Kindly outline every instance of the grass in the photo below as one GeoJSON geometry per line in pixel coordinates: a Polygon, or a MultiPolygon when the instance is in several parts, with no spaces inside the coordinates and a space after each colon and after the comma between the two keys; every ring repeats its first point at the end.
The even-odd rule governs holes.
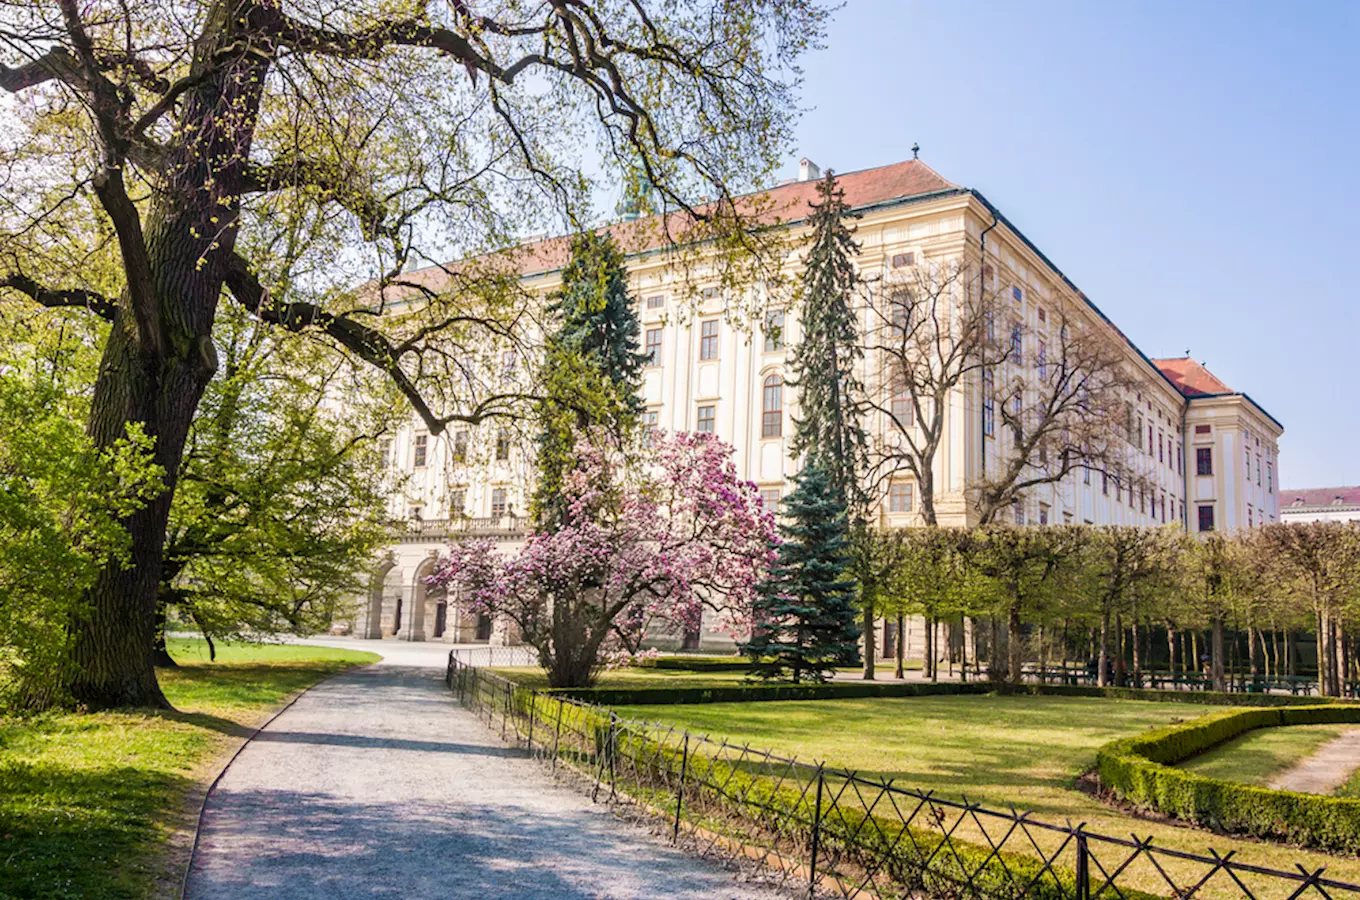
{"type": "Polygon", "coordinates": [[[1182,763],[1179,767],[1204,776],[1263,786],[1268,785],[1274,776],[1316,752],[1323,744],[1354,726],[1338,724],[1261,728],[1250,731],[1182,763]]]}
{"type": "MultiPolygon", "coordinates": [[[[823,761],[834,768],[856,770],[863,776],[895,779],[899,786],[938,792],[938,796],[968,799],[1002,811],[1012,805],[1050,823],[1086,823],[1089,830],[1115,836],[1152,837],[1157,846],[1204,854],[1208,847],[1237,851],[1245,861],[1292,871],[1295,862],[1328,867],[1329,876],[1360,883],[1360,860],[1342,859],[1315,852],[1218,835],[1173,823],[1136,819],[1076,789],[1076,779],[1093,765],[1096,749],[1108,741],[1198,715],[1208,710],[1192,705],[1092,698],[980,695],[687,705],[618,707],[621,716],[659,721],[808,761],[823,761]]],[[[1119,882],[1165,895],[1166,885],[1144,859],[1133,864],[1119,882]]],[[[1112,846],[1092,844],[1093,850],[1111,869],[1124,859],[1112,846]]],[[[965,821],[956,834],[981,842],[982,836],[975,822],[965,821]]],[[[1172,866],[1183,880],[1199,876],[1205,869],[1179,863],[1172,866]]],[[[1000,820],[988,820],[987,833],[994,839],[1001,837],[1000,820]]],[[[1021,836],[1006,845],[1021,850],[1027,841],[1021,836]]],[[[1265,893],[1278,893],[1279,883],[1265,893]]],[[[1038,834],[1041,845],[1050,840],[1038,834]]]]}
{"type": "Polygon", "coordinates": [[[192,827],[196,796],[237,740],[294,692],[340,670],[379,658],[369,653],[297,645],[219,646],[218,661],[210,664],[202,641],[172,640],[169,649],[182,667],[160,672],[161,687],[177,711],[131,710],[93,714],[55,713],[23,717],[0,717],[0,898],[76,897],[127,898],[177,895],[179,874],[187,848],[184,829],[192,827]]]}

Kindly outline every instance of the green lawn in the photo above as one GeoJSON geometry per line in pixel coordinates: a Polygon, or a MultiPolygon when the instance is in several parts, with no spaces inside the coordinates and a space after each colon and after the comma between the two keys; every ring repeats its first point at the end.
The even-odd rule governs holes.
{"type": "MultiPolygon", "coordinates": [[[[1329,866],[1329,875],[1353,881],[1360,880],[1360,861],[1228,837],[1174,824],[1133,818],[1074,788],[1076,777],[1093,766],[1096,749],[1110,740],[1220,709],[1184,704],[1086,698],[979,695],[657,706],[617,707],[621,715],[676,724],[683,728],[842,769],[856,770],[863,776],[895,779],[900,786],[932,791],[951,799],[966,798],[1003,811],[1012,804],[1054,824],[1085,822],[1090,830],[1116,836],[1153,837],[1158,845],[1204,854],[1209,847],[1238,851],[1246,861],[1292,870],[1294,862],[1329,866]]],[[[1164,895],[1167,888],[1147,862],[1139,861],[1128,870],[1133,885],[1164,895]]],[[[1092,844],[1104,864],[1118,865],[1113,847],[1092,844]]],[[[974,822],[965,820],[957,834],[983,840],[974,822]]],[[[1187,865],[1172,866],[1181,877],[1190,878],[1201,872],[1187,865]]],[[[987,820],[987,833],[995,840],[1002,831],[997,820],[987,820]]],[[[1039,834],[1041,845],[1051,841],[1039,834]]]]}
{"type": "Polygon", "coordinates": [[[202,641],[176,640],[169,648],[182,667],[160,673],[162,688],[178,712],[135,710],[95,714],[52,713],[31,717],[0,717],[0,897],[33,898],[66,897],[129,898],[178,895],[178,879],[187,854],[186,830],[192,828],[199,791],[215,773],[236,741],[293,693],[341,669],[379,659],[371,653],[302,646],[219,646],[218,662],[210,664],[202,641]]]}
{"type": "Polygon", "coordinates": [[[1337,724],[1262,728],[1250,731],[1182,763],[1180,767],[1205,776],[1257,785],[1267,785],[1274,776],[1314,753],[1323,744],[1354,726],[1337,724]]]}

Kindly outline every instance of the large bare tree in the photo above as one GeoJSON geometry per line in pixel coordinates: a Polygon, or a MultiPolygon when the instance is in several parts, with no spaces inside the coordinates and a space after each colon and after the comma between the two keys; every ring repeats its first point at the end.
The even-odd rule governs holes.
{"type": "Polygon", "coordinates": [[[138,422],[155,441],[155,459],[166,470],[167,491],[125,523],[135,543],[130,566],[107,568],[88,595],[89,616],[75,623],[69,693],[87,706],[165,705],[151,665],[153,618],[169,506],[189,425],[217,362],[212,335],[219,300],[228,297],[267,324],[317,334],[390,378],[434,434],[450,423],[513,413],[520,395],[478,387],[470,364],[484,348],[509,340],[526,299],[516,289],[522,263],[513,252],[486,256],[532,230],[573,230],[593,221],[589,202],[604,184],[635,183],[660,215],[653,241],[703,245],[733,262],[757,247],[748,227],[760,204],[733,202],[735,192],[763,181],[789,146],[799,54],[821,38],[825,12],[809,0],[243,0],[0,0],[0,87],[13,98],[0,108],[0,290],[43,307],[82,307],[112,322],[92,396],[88,430],[98,446],[110,446],[138,422]],[[331,237],[285,285],[274,282],[270,254],[306,234],[331,237]],[[408,261],[464,259],[463,263],[412,276],[408,261]]]}
{"type": "Polygon", "coordinates": [[[998,425],[994,440],[984,438],[985,468],[970,487],[972,502],[981,524],[991,523],[1035,488],[1059,483],[1083,470],[1113,477],[1123,490],[1146,489],[1147,480],[1131,463],[1139,438],[1129,430],[1128,401],[1143,385],[1116,339],[1090,321],[1065,309],[1048,314],[1047,329],[1032,334],[1020,319],[1002,318],[1000,312],[992,325],[1010,345],[1005,365],[989,368],[979,376],[983,404],[998,425]]]}
{"type": "Polygon", "coordinates": [[[945,436],[945,414],[951,397],[989,370],[1007,362],[1012,344],[998,340],[993,326],[1000,306],[995,290],[984,286],[976,267],[961,261],[925,261],[909,270],[905,279],[880,282],[868,306],[865,349],[877,375],[878,387],[868,395],[867,404],[885,424],[876,431],[870,448],[871,482],[881,494],[881,483],[904,469],[915,477],[922,520],[928,527],[938,524],[934,486],[935,458],[945,436]]]}

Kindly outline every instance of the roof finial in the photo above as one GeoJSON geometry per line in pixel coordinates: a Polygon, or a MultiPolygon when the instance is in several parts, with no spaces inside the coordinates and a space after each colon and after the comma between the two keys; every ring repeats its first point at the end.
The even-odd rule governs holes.
{"type": "Polygon", "coordinates": [[[1188,360],[1191,356],[1191,352],[1189,348],[1188,347],[1185,351],[1185,356],[1188,360]]]}
{"type": "Polygon", "coordinates": [[[913,159],[919,158],[919,152],[920,148],[919,143],[914,142],[911,149],[913,153],[913,159]]]}

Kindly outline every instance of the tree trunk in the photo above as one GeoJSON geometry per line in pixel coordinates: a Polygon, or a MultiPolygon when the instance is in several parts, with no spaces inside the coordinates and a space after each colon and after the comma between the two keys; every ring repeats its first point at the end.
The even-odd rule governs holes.
{"type": "Polygon", "coordinates": [[[874,608],[872,603],[865,602],[863,606],[863,635],[864,641],[863,680],[875,680],[876,637],[874,628],[875,624],[874,608]]]}
{"type": "Polygon", "coordinates": [[[923,618],[923,637],[924,641],[923,652],[923,678],[929,680],[933,672],[934,656],[934,633],[932,617],[927,613],[923,618]]]}
{"type": "Polygon", "coordinates": [[[1174,678],[1177,658],[1176,647],[1177,635],[1175,630],[1171,624],[1167,622],[1166,627],[1168,650],[1168,674],[1174,678]]]}
{"type": "Polygon", "coordinates": [[[897,637],[895,648],[895,677],[900,680],[904,678],[904,663],[906,636],[905,635],[905,615],[899,614],[896,619],[897,637]]]}
{"type": "Polygon", "coordinates": [[[1000,635],[998,617],[991,614],[988,618],[989,623],[988,674],[989,680],[994,681],[1004,680],[1006,676],[1000,652],[1000,635]]]}
{"type": "Polygon", "coordinates": [[[1213,691],[1226,691],[1225,671],[1224,618],[1219,615],[1212,618],[1212,641],[1211,648],[1212,682],[1213,691]]]}
{"type": "Polygon", "coordinates": [[[1022,680],[1022,668],[1023,658],[1021,638],[1021,624],[1020,605],[1018,600],[1011,603],[1008,614],[1007,630],[1008,644],[1008,679],[1013,684],[1020,684],[1022,680]]]}
{"type": "Polygon", "coordinates": [[[93,185],[116,230],[127,280],[104,350],[92,396],[87,430],[97,448],[107,448],[126,436],[129,423],[138,423],[154,441],[153,460],[163,468],[164,491],[123,522],[132,542],[129,565],[108,565],[86,594],[88,613],[73,624],[68,687],[74,700],[92,709],[126,706],[170,707],[156,681],[153,662],[157,594],[169,511],[188,428],[217,362],[210,332],[237,233],[236,221],[259,104],[271,57],[239,38],[238,28],[249,29],[236,3],[222,1],[212,4],[195,50],[194,69],[213,72],[184,93],[177,130],[166,150],[163,182],[154,193],[144,226],[125,194],[120,166],[99,170],[93,185]]]}
{"type": "Polygon", "coordinates": [[[1124,688],[1126,671],[1125,658],[1126,654],[1125,643],[1125,632],[1122,622],[1122,614],[1117,613],[1115,617],[1115,626],[1114,630],[1115,638],[1115,685],[1124,688]]]}
{"type": "Polygon", "coordinates": [[[1319,607],[1316,616],[1316,648],[1318,688],[1320,696],[1327,696],[1329,685],[1326,641],[1327,629],[1327,618],[1325,612],[1319,607]]]}

